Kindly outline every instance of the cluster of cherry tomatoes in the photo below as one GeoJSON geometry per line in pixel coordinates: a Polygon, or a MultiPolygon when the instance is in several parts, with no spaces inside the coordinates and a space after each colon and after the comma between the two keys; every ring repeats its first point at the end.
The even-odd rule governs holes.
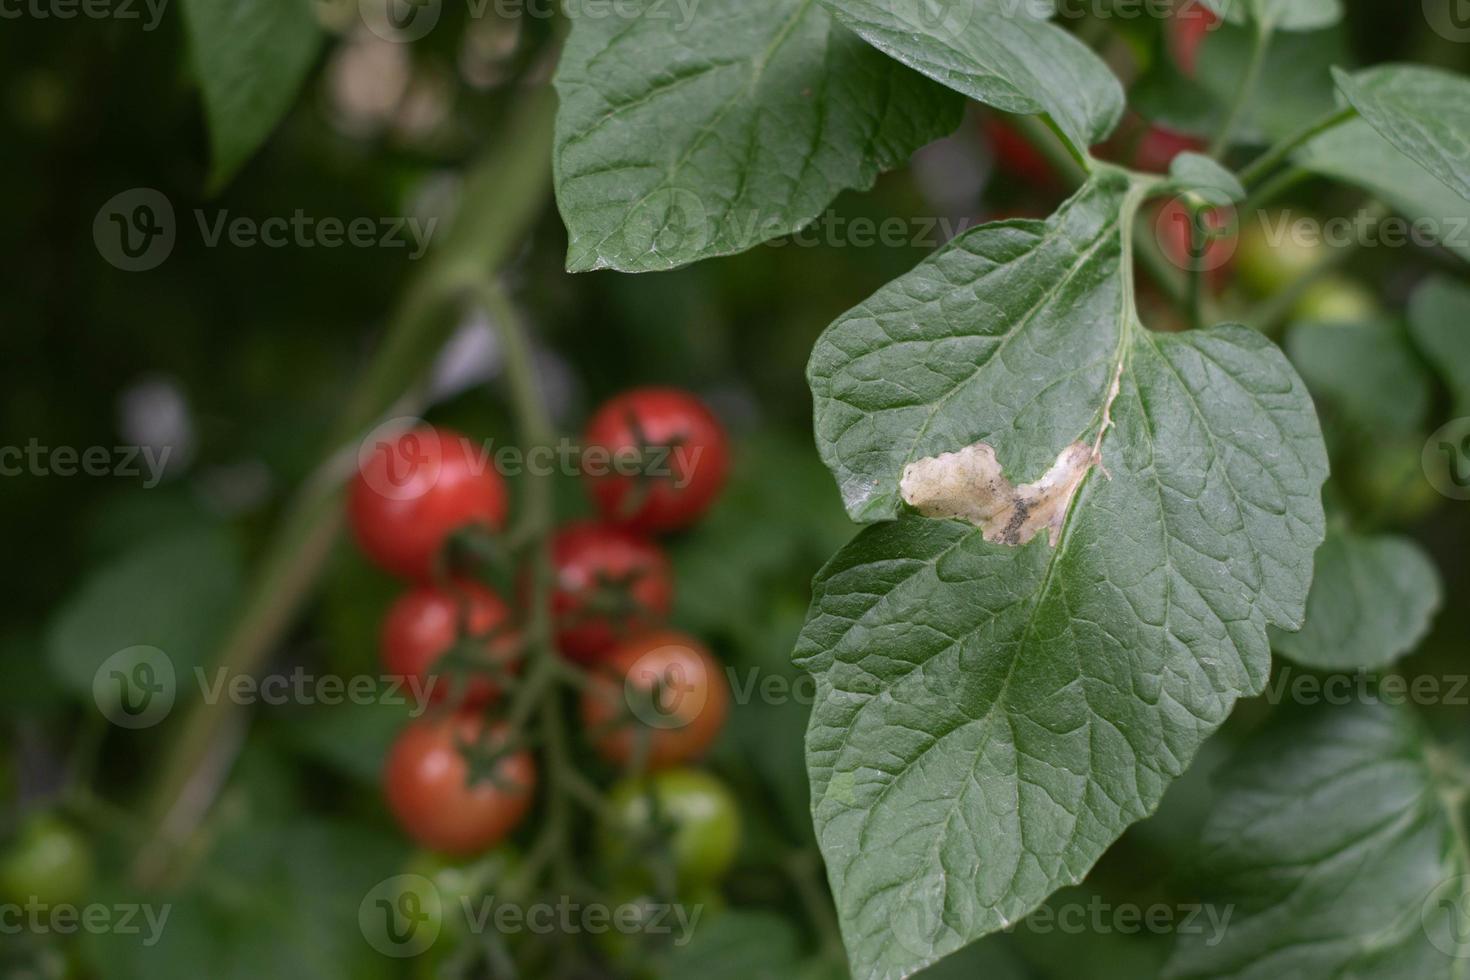
{"type": "MultiPolygon", "coordinates": [[[[728,712],[730,690],[721,666],[700,642],[665,625],[674,599],[671,564],[653,535],[687,528],[711,506],[726,479],[729,457],[726,433],[706,405],[685,391],[643,387],[618,395],[596,410],[586,429],[578,467],[599,517],[566,524],[556,530],[550,546],[554,575],[549,608],[559,666],[577,680],[581,729],[590,748],[615,770],[652,776],[625,780],[608,794],[609,810],[619,821],[645,822],[649,801],[676,823],[667,842],[680,869],[704,884],[723,873],[735,855],[735,806],[721,783],[702,771],[676,768],[699,758],[719,734],[728,712]],[[687,807],[693,793],[704,803],[687,807]]],[[[539,762],[515,700],[525,667],[524,574],[511,602],[464,569],[474,565],[474,542],[493,549],[503,538],[510,506],[507,485],[478,445],[455,431],[419,426],[366,449],[349,492],[348,517],[362,551],[379,566],[411,582],[386,613],[381,633],[383,663],[389,674],[419,678],[435,708],[399,733],[383,773],[387,805],[409,838],[436,854],[466,856],[497,846],[523,821],[535,802],[539,762]]]]}

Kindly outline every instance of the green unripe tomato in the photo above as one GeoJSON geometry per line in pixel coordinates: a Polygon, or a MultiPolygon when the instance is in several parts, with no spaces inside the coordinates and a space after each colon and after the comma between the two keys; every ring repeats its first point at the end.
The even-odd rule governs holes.
{"type": "Polygon", "coordinates": [[[1363,455],[1355,461],[1352,471],[1352,488],[1367,516],[1393,524],[1410,524],[1424,517],[1442,501],[1422,469],[1422,444],[1407,442],[1366,446],[1363,455]]]}
{"type": "Polygon", "coordinates": [[[0,858],[0,898],[23,905],[33,897],[43,904],[55,906],[84,900],[92,884],[94,860],[90,842],[75,829],[51,812],[41,812],[30,817],[0,858]]]}
{"type": "Polygon", "coordinates": [[[1375,294],[1357,281],[1339,276],[1327,276],[1313,284],[1305,291],[1293,308],[1293,315],[1298,321],[1328,324],[1361,323],[1378,317],[1382,312],[1375,294]]]}
{"type": "MultiPolygon", "coordinates": [[[[470,932],[470,927],[465,915],[467,901],[471,908],[484,895],[495,890],[515,875],[521,864],[521,855],[513,845],[507,843],[474,860],[460,861],[427,851],[415,853],[404,872],[429,880],[437,892],[441,934],[437,945],[452,945],[470,932]]],[[[433,904],[425,902],[422,907],[430,908],[433,904]]]]}
{"type": "Polygon", "coordinates": [[[1327,257],[1329,250],[1318,237],[1310,238],[1294,230],[1294,223],[1290,214],[1285,212],[1262,212],[1242,219],[1239,240],[1235,260],[1239,280],[1252,292],[1263,297],[1279,293],[1315,267],[1327,257]]]}
{"type": "MultiPolygon", "coordinates": [[[[650,848],[664,847],[671,856],[680,890],[691,892],[718,881],[730,867],[736,855],[740,833],[738,809],[734,797],[721,781],[703,770],[680,768],[661,771],[639,781],[625,780],[614,786],[609,796],[611,817],[603,829],[603,853],[614,866],[654,860],[650,848]]],[[[651,871],[633,876],[639,885],[653,884],[651,871]]]]}

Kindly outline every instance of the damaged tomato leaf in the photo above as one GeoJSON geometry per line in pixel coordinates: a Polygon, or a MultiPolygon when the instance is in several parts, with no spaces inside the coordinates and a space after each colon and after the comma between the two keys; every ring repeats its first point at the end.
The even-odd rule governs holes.
{"type": "Polygon", "coordinates": [[[810,366],[819,443],[855,518],[886,521],[864,531],[820,572],[795,659],[817,677],[817,693],[806,741],[815,819],[855,977],[901,977],[1026,915],[1058,887],[1078,881],[1125,828],[1148,814],[1239,698],[1262,690],[1270,664],[1267,627],[1298,628],[1324,523],[1320,493],[1328,468],[1316,415],[1301,380],[1280,351],[1258,333],[1234,324],[1182,334],[1153,334],[1139,325],[1133,298],[1130,229],[1143,198],[1163,186],[1100,166],[1093,180],[1047,222],[1008,222],[975,229],[835,323],[818,343],[810,366]],[[919,509],[960,519],[925,519],[904,503],[905,494],[919,509]]]}
{"type": "Polygon", "coordinates": [[[1223,938],[1181,933],[1164,975],[1169,980],[1262,980],[1293,977],[1334,977],[1367,980],[1457,980],[1470,968],[1470,939],[1465,932],[1465,910],[1470,907],[1470,857],[1461,828],[1464,798],[1463,763],[1431,743],[1410,708],[1376,701],[1319,706],[1304,713],[1286,714],[1240,750],[1220,776],[1215,803],[1204,831],[1198,879],[1210,904],[1235,910],[1223,938]]]}

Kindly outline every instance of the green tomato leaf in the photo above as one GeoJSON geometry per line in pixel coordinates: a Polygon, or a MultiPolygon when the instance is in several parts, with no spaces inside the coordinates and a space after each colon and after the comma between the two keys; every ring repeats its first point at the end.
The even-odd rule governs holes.
{"type": "Polygon", "coordinates": [[[242,562],[238,547],[225,532],[212,528],[178,533],[137,548],[98,568],[55,613],[48,627],[47,644],[50,667],[64,685],[76,694],[91,698],[95,676],[108,658],[132,646],[155,646],[169,658],[181,690],[193,686],[192,668],[203,665],[237,601],[242,583],[242,562]]]}
{"type": "Polygon", "coordinates": [[[1397,148],[1465,199],[1470,201],[1470,79],[1433,68],[1412,65],[1379,66],[1354,75],[1335,68],[1334,76],[1340,90],[1367,122],[1397,148]]]}
{"type": "Polygon", "coordinates": [[[1415,222],[1416,235],[1437,242],[1470,263],[1470,203],[1397,148],[1362,119],[1356,119],[1325,132],[1297,153],[1294,160],[1304,167],[1325,176],[1358,186],[1370,192],[1415,222]]]}
{"type": "Polygon", "coordinates": [[[1216,806],[1206,826],[1201,871],[1212,905],[1234,910],[1223,940],[1211,945],[1203,935],[1182,935],[1164,975],[1172,980],[1260,980],[1337,977],[1358,980],[1449,980],[1464,976],[1469,949],[1464,928],[1470,905],[1470,859],[1459,825],[1458,800],[1440,778],[1437,754],[1408,708],[1361,703],[1326,706],[1286,716],[1246,746],[1221,775],[1216,806]]]}
{"type": "Polygon", "coordinates": [[[1397,326],[1388,322],[1325,325],[1305,322],[1293,325],[1286,338],[1286,349],[1324,413],[1345,424],[1352,433],[1365,437],[1400,436],[1420,432],[1430,409],[1430,378],[1397,326]]]}
{"type": "Polygon", "coordinates": [[[1128,253],[1142,186],[1106,169],[1048,222],[1009,222],[975,229],[832,325],[817,346],[811,367],[820,444],[855,517],[871,521],[895,515],[902,500],[923,513],[961,515],[965,521],[904,516],[865,530],[820,572],[796,657],[818,680],[807,744],[815,820],[854,973],[859,978],[904,976],[969,942],[1014,923],[1063,885],[1077,882],[1125,827],[1147,815],[1239,697],[1261,691],[1270,666],[1266,626],[1299,627],[1324,519],[1319,494],[1328,470],[1317,420],[1305,387],[1284,356],[1259,334],[1235,324],[1182,334],[1152,334],[1137,323],[1128,253]]]}
{"type": "Polygon", "coordinates": [[[1316,30],[1331,26],[1342,19],[1344,11],[1340,0],[1203,0],[1211,9],[1235,23],[1255,23],[1270,30],[1303,31],[1316,30]]]}
{"type": "Polygon", "coordinates": [[[1246,192],[1236,175],[1211,158],[1192,152],[1184,152],[1175,157],[1170,166],[1170,176],[1177,189],[1198,194],[1211,204],[1221,204],[1244,201],[1246,192]]]}
{"type": "Polygon", "coordinates": [[[1439,372],[1454,395],[1456,415],[1470,414],[1470,287],[1444,277],[1435,277],[1426,282],[1415,293],[1410,303],[1409,321],[1412,334],[1419,347],[1439,372]]]}
{"type": "Polygon", "coordinates": [[[1364,536],[1345,531],[1332,531],[1315,557],[1315,574],[1309,595],[1305,624],[1299,632],[1271,631],[1274,650],[1305,666],[1329,670],[1371,669],[1387,666],[1415,648],[1426,634],[1443,598],[1440,579],[1435,566],[1419,545],[1409,539],[1392,536],[1364,536]]]}
{"type": "Polygon", "coordinates": [[[184,17],[193,63],[202,89],[213,159],[209,184],[212,192],[221,189],[262,144],[291,105],[316,56],[320,42],[320,32],[309,0],[184,0],[184,17]]]}
{"type": "Polygon", "coordinates": [[[1013,114],[1048,114],[1079,157],[1085,157],[1090,146],[1105,139],[1119,122],[1124,108],[1123,88],[1106,64],[1083,43],[1036,12],[1036,4],[1000,0],[825,0],[840,20],[880,50],[969,97],[1013,114]]]}
{"type": "MultiPolygon", "coordinates": [[[[1238,122],[1237,139],[1243,143],[1271,143],[1291,135],[1336,108],[1337,94],[1331,75],[1332,66],[1349,60],[1345,29],[1341,25],[1321,31],[1273,34],[1269,41],[1256,90],[1243,106],[1238,122]]],[[[1253,55],[1255,40],[1250,29],[1225,23],[1208,33],[1199,51],[1196,78],[1183,76],[1162,41],[1148,72],[1130,92],[1130,105],[1150,120],[1170,128],[1208,138],[1218,130],[1239,93],[1240,81],[1253,55]]]]}
{"type": "Polygon", "coordinates": [[[674,19],[676,6],[656,0],[632,0],[618,8],[637,11],[634,17],[594,16],[571,4],[573,26],[559,65],[555,84],[561,98],[554,154],[556,197],[570,236],[567,267],[571,272],[608,268],[631,272],[667,270],[712,256],[736,253],[805,227],[844,189],[870,187],[879,173],[905,162],[914,150],[956,128],[963,101],[880,54],[838,24],[816,0],[706,0],[686,26],[674,19]]]}

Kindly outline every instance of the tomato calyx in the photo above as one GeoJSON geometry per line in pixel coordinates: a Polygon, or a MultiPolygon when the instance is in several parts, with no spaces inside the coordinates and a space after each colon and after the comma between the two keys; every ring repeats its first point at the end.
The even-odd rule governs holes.
{"type": "Polygon", "coordinates": [[[626,467],[632,471],[626,474],[632,480],[629,488],[617,503],[614,513],[608,516],[619,522],[629,522],[643,509],[657,486],[666,483],[674,490],[674,469],[667,463],[687,444],[688,436],[681,433],[661,442],[656,442],[649,437],[638,413],[630,406],[624,410],[624,421],[632,437],[632,445],[620,448],[616,454],[619,473],[626,467]]]}
{"type": "Polygon", "coordinates": [[[651,578],[651,573],[642,567],[616,573],[600,569],[594,572],[594,580],[590,586],[576,593],[576,606],[558,618],[558,628],[563,629],[576,629],[604,620],[614,622],[614,628],[624,636],[640,632],[661,622],[662,616],[637,595],[637,586],[651,578]]]}
{"type": "Polygon", "coordinates": [[[505,774],[505,762],[518,756],[531,747],[525,736],[518,732],[503,734],[490,730],[482,730],[472,738],[465,738],[461,732],[456,734],[454,747],[466,764],[465,786],[470,790],[486,785],[502,792],[523,792],[529,788],[518,780],[505,774]]]}

